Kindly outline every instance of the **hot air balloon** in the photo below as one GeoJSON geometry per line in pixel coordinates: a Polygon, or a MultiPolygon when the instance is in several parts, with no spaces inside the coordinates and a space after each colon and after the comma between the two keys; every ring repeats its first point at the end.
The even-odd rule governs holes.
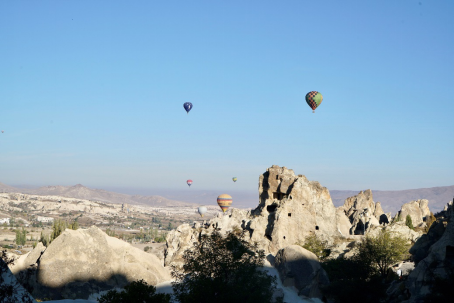
{"type": "Polygon", "coordinates": [[[186,102],[185,104],[184,102],[184,106],[183,104],[185,110],[186,110],[188,114],[189,112],[192,108],[193,107],[192,103],[188,102],[186,102]]]}
{"type": "Polygon", "coordinates": [[[226,194],[222,194],[217,197],[217,202],[220,207],[224,213],[229,208],[232,203],[232,198],[230,195],[226,194]]]}
{"type": "Polygon", "coordinates": [[[198,208],[198,212],[201,216],[202,218],[203,216],[207,211],[207,208],[203,206],[199,207],[198,208]]]}
{"type": "Polygon", "coordinates": [[[315,109],[320,105],[323,99],[323,97],[320,92],[314,91],[308,92],[305,98],[308,105],[312,108],[313,112],[314,113],[315,113],[315,109]]]}
{"type": "Polygon", "coordinates": [[[193,182],[192,180],[187,180],[187,183],[189,187],[190,187],[193,182]]]}
{"type": "Polygon", "coordinates": [[[237,181],[237,177],[233,177],[232,179],[235,183],[237,181]]]}
{"type": "Polygon", "coordinates": [[[4,133],[4,130],[0,131],[3,133],[4,133]]]}

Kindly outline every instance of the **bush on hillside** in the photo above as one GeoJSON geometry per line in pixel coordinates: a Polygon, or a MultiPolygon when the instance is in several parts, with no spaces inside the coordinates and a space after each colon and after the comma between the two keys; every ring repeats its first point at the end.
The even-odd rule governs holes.
{"type": "Polygon", "coordinates": [[[331,251],[328,247],[328,243],[329,242],[320,240],[315,234],[311,234],[313,235],[309,236],[305,239],[305,243],[301,246],[315,254],[320,261],[324,261],[330,255],[331,251]]]}
{"type": "Polygon", "coordinates": [[[197,302],[201,303],[215,302],[219,303],[236,302],[246,303],[251,302],[271,302],[276,286],[276,278],[268,275],[260,268],[264,263],[264,251],[258,249],[257,244],[250,244],[242,237],[245,235],[232,232],[223,237],[217,231],[210,235],[202,235],[199,242],[195,242],[192,248],[185,251],[183,257],[184,263],[182,271],[173,266],[172,276],[177,280],[172,283],[176,300],[181,303],[197,302]]]}
{"type": "Polygon", "coordinates": [[[406,226],[407,226],[411,229],[414,230],[413,223],[412,225],[412,220],[410,215],[407,215],[406,218],[406,224],[405,222],[406,226]]]}

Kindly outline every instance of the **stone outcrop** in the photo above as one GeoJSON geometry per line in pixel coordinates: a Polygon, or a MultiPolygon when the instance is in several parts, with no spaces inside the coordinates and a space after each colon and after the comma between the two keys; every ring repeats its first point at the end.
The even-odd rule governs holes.
{"type": "MultiPolygon", "coordinates": [[[[25,257],[26,262],[22,265],[26,267],[35,260],[36,268],[33,273],[27,275],[22,282],[30,287],[35,297],[51,297],[55,299],[66,298],[72,299],[76,298],[87,299],[90,293],[97,293],[117,287],[122,288],[129,282],[143,279],[149,284],[154,285],[171,279],[168,269],[163,267],[160,260],[154,254],[149,254],[121,240],[108,236],[98,228],[94,226],[88,229],[71,230],[67,229],[48,246],[41,255],[42,247],[37,247],[25,257]]],[[[19,277],[24,268],[19,272],[15,272],[19,277]]]]}
{"type": "Polygon", "coordinates": [[[182,264],[181,254],[204,234],[209,234],[216,229],[222,233],[238,228],[246,231],[248,240],[258,243],[260,248],[264,249],[266,253],[274,255],[281,249],[290,245],[303,244],[307,236],[315,234],[321,239],[332,242],[335,237],[345,236],[350,227],[350,223],[343,213],[338,213],[331,200],[329,191],[317,182],[307,180],[303,175],[296,176],[293,171],[284,167],[272,166],[259,178],[259,191],[260,205],[254,210],[248,211],[231,208],[228,212],[221,214],[207,222],[202,226],[191,226],[187,224],[179,226],[176,230],[170,232],[167,237],[167,247],[165,255],[165,264],[182,264]]]}
{"type": "Polygon", "coordinates": [[[384,220],[384,214],[379,203],[377,207],[373,200],[372,191],[369,189],[365,191],[362,191],[355,196],[347,198],[344,203],[344,205],[340,207],[351,222],[351,226],[349,234],[356,235],[363,235],[370,227],[375,226],[379,226],[384,220]]]}
{"type": "Polygon", "coordinates": [[[425,296],[430,293],[436,278],[445,279],[451,279],[454,272],[454,209],[451,205],[446,212],[447,218],[447,224],[442,236],[429,248],[427,257],[418,262],[418,263],[414,270],[409,275],[405,285],[411,295],[410,302],[422,302],[425,296]]]}
{"type": "Polygon", "coordinates": [[[398,218],[400,216],[401,220],[405,220],[408,214],[411,217],[413,226],[417,227],[422,225],[426,218],[430,216],[430,211],[428,205],[428,200],[424,199],[420,199],[422,200],[417,200],[406,203],[402,206],[400,211],[397,214],[398,218]]]}
{"type": "Polygon", "coordinates": [[[15,302],[32,303],[36,303],[36,301],[24,287],[20,284],[1,257],[0,260],[0,289],[2,292],[2,296],[0,298],[0,302],[15,302]],[[2,291],[8,289],[10,290],[5,293],[2,291]]]}
{"type": "Polygon", "coordinates": [[[275,266],[279,273],[280,278],[284,286],[297,288],[299,296],[314,298],[323,298],[320,288],[329,284],[329,280],[325,271],[321,266],[315,254],[297,245],[292,245],[278,251],[275,260],[275,266]]]}

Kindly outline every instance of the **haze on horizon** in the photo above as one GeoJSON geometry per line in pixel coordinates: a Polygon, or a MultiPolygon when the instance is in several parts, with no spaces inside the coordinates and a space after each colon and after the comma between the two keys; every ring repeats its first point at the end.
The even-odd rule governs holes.
{"type": "Polygon", "coordinates": [[[99,1],[95,2],[19,1],[0,3],[1,50],[0,69],[0,129],[6,131],[0,134],[0,182],[11,186],[84,185],[92,188],[137,190],[139,194],[156,190],[187,190],[186,179],[194,180],[191,190],[256,191],[259,175],[272,165],[286,166],[332,190],[400,190],[454,185],[454,119],[453,53],[454,5],[452,1],[388,1],[374,3],[326,1],[321,3],[254,1],[156,3],[145,1],[123,2],[99,1]],[[304,100],[305,94],[313,89],[322,92],[324,99],[314,115],[304,100]],[[183,108],[183,102],[193,102],[193,108],[188,115],[183,108]]]}

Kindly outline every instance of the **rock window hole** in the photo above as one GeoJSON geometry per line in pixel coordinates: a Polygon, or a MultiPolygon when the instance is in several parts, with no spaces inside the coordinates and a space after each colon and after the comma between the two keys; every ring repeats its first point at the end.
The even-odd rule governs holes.
{"type": "Polygon", "coordinates": [[[291,213],[288,213],[288,217],[291,217],[291,213]]]}
{"type": "Polygon", "coordinates": [[[276,210],[277,206],[278,205],[268,205],[267,207],[267,211],[270,212],[274,212],[276,210]]]}
{"type": "Polygon", "coordinates": [[[268,240],[272,241],[272,237],[269,235],[265,234],[265,236],[268,240]]]}
{"type": "Polygon", "coordinates": [[[285,235],[284,237],[283,235],[283,239],[286,239],[285,235]]]}
{"type": "Polygon", "coordinates": [[[319,230],[319,226],[315,226],[315,229],[318,230],[319,230]]]}
{"type": "Polygon", "coordinates": [[[276,180],[279,180],[279,175],[276,175],[276,180]]]}

